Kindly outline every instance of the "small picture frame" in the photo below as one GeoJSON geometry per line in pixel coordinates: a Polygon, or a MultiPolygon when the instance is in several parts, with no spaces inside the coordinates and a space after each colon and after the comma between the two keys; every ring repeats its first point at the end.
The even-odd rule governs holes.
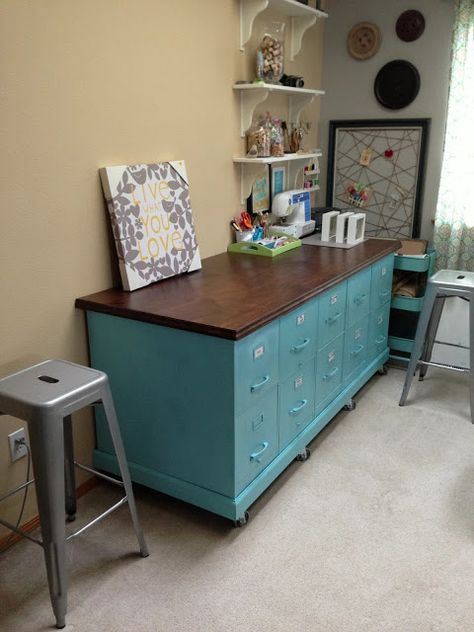
{"type": "Polygon", "coordinates": [[[271,170],[271,194],[272,200],[276,194],[284,192],[286,189],[286,170],[285,166],[279,166],[273,167],[272,165],[271,170]]]}
{"type": "Polygon", "coordinates": [[[345,243],[347,238],[348,230],[348,222],[349,218],[353,215],[353,211],[347,211],[349,212],[340,213],[337,218],[336,229],[336,236],[335,241],[338,243],[345,243]]]}
{"type": "Polygon", "coordinates": [[[321,242],[326,242],[335,241],[336,238],[337,220],[340,213],[339,211],[330,211],[323,214],[322,225],[321,238],[321,242]]]}
{"type": "Polygon", "coordinates": [[[353,213],[348,219],[347,242],[349,244],[355,244],[360,243],[364,241],[365,235],[365,227],[366,217],[365,213],[353,213]]]}
{"type": "Polygon", "coordinates": [[[270,186],[269,171],[267,167],[264,175],[255,179],[252,186],[251,194],[248,200],[247,208],[250,213],[261,213],[270,210],[270,186]]]}

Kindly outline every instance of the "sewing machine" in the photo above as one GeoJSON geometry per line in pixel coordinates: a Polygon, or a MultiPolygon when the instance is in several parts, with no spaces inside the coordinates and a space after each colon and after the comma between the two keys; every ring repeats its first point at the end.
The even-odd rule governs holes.
{"type": "Polygon", "coordinates": [[[272,214],[279,219],[278,223],[274,224],[270,227],[270,233],[286,234],[298,238],[313,232],[315,228],[315,221],[311,219],[311,209],[310,192],[301,189],[297,189],[276,194],[273,199],[272,204],[272,214]]]}

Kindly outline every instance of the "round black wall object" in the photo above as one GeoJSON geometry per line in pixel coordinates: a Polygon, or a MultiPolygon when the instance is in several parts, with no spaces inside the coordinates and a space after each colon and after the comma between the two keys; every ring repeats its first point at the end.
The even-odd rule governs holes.
{"type": "Polygon", "coordinates": [[[395,60],[386,64],[379,70],[374,83],[374,93],[379,103],[383,106],[390,109],[400,109],[406,107],[413,102],[418,94],[420,87],[420,75],[414,65],[407,61],[403,60],[395,60]]]}
{"type": "Polygon", "coordinates": [[[415,41],[423,34],[425,27],[425,20],[423,14],[416,10],[407,10],[400,15],[396,24],[396,32],[398,36],[402,41],[409,42],[415,41]]]}

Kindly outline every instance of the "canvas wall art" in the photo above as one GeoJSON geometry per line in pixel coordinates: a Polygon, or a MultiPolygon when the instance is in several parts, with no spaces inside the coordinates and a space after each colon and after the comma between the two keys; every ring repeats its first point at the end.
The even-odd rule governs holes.
{"type": "Polygon", "coordinates": [[[172,276],[199,269],[201,265],[199,250],[197,243],[189,194],[188,178],[184,161],[104,167],[99,171],[108,208],[118,259],[123,289],[131,291],[172,276]]]}

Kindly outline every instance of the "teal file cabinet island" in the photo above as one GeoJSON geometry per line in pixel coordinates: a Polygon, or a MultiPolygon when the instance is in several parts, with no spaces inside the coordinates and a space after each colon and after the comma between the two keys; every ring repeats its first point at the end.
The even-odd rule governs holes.
{"type": "MultiPolygon", "coordinates": [[[[77,300],[75,305],[86,312],[91,365],[108,373],[133,480],[233,520],[237,526],[246,522],[248,508],[295,458],[306,459],[308,444],[343,407],[351,404],[353,396],[388,360],[388,327],[394,254],[399,244],[394,240],[368,240],[349,250],[306,245],[272,259],[227,253],[204,259],[202,270],[163,281],[131,293],[112,288],[77,300]]],[[[119,473],[112,446],[103,418],[97,410],[95,465],[102,470],[119,473]]]]}

